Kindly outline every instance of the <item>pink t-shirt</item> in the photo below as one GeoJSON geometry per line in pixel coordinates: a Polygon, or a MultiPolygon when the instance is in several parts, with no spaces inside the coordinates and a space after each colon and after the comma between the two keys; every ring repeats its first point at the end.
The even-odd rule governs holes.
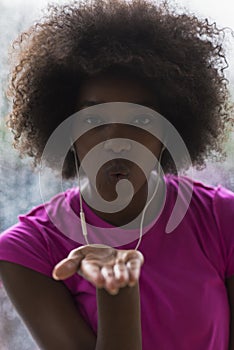
{"type": "MultiPolygon", "coordinates": [[[[177,197],[178,178],[174,176],[166,176],[167,191],[164,208],[156,222],[143,237],[140,247],[145,259],[140,278],[141,306],[143,350],[228,350],[230,313],[225,283],[226,278],[234,275],[234,194],[221,186],[216,188],[210,187],[198,182],[193,182],[186,177],[180,178],[183,183],[185,193],[193,185],[193,196],[188,210],[183,220],[172,233],[166,234],[165,229],[177,197]]],[[[19,216],[19,222],[0,235],[0,260],[5,260],[25,266],[50,277],[54,265],[67,256],[70,251],[80,245],[74,240],[58,230],[48,217],[48,210],[54,214],[58,213],[59,220],[63,220],[71,209],[78,215],[79,211],[79,197],[77,188],[72,188],[58,195],[49,202],[32,209],[28,214],[19,216]]],[[[97,333],[97,317],[96,294],[95,288],[80,276],[76,274],[64,281],[74,298],[78,310],[93,330],[97,333]]],[[[103,227],[111,227],[92,212],[90,208],[84,203],[84,210],[88,223],[103,227]]],[[[138,239],[121,246],[125,249],[135,248],[138,239]]]]}

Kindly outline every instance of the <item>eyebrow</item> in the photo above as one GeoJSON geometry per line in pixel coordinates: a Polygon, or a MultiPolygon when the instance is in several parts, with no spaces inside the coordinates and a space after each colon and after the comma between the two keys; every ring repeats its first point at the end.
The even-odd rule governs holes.
{"type": "MultiPolygon", "coordinates": [[[[83,108],[92,106],[100,104],[107,103],[106,101],[98,101],[86,100],[88,101],[83,101],[81,105],[80,103],[78,106],[78,108],[83,108]]],[[[153,105],[152,102],[146,101],[143,101],[139,102],[134,102],[134,104],[136,104],[155,109],[157,107],[153,105]]],[[[121,102],[120,100],[119,102],[121,102]]]]}

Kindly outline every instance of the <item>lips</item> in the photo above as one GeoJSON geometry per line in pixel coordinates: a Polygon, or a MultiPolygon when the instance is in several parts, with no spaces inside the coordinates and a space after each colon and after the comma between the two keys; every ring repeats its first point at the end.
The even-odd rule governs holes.
{"type": "Polygon", "coordinates": [[[111,177],[115,178],[119,180],[120,179],[124,179],[125,177],[125,179],[129,177],[129,172],[128,172],[125,170],[114,168],[116,169],[113,169],[107,172],[107,174],[111,177]]]}
{"type": "Polygon", "coordinates": [[[108,171],[108,173],[109,175],[114,176],[125,177],[129,175],[129,172],[126,170],[124,170],[120,168],[115,168],[108,171]]]}
{"type": "Polygon", "coordinates": [[[105,171],[109,178],[110,177],[117,180],[121,179],[125,179],[128,178],[130,173],[130,169],[122,163],[118,162],[114,162],[105,169],[105,171]]]}

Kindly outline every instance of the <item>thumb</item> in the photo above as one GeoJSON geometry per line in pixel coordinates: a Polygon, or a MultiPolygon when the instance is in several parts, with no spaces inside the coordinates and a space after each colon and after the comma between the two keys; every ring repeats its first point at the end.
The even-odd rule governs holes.
{"type": "Polygon", "coordinates": [[[73,253],[72,255],[74,256],[70,257],[70,253],[68,257],[62,260],[57,264],[56,265],[53,270],[52,275],[55,280],[63,280],[70,277],[76,273],[79,268],[81,260],[82,260],[83,256],[84,255],[79,252],[76,252],[76,254],[73,253]]]}

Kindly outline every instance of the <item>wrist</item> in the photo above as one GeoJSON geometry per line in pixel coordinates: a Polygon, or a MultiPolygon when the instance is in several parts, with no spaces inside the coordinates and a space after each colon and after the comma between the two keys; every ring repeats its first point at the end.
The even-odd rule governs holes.
{"type": "Polygon", "coordinates": [[[97,289],[98,322],[98,326],[97,349],[130,349],[141,350],[141,329],[140,306],[140,297],[139,286],[138,283],[132,287],[127,286],[120,289],[118,295],[111,295],[104,289],[97,289]]]}

